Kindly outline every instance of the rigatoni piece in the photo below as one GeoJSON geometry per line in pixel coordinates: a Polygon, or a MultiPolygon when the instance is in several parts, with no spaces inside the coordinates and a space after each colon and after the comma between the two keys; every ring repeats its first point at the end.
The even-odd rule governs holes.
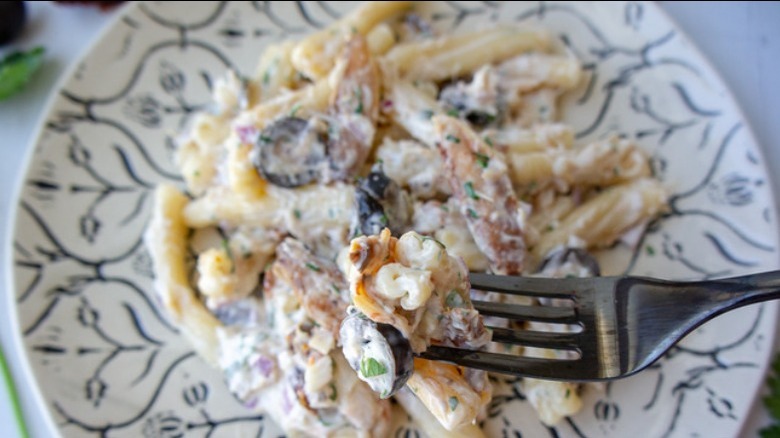
{"type": "Polygon", "coordinates": [[[463,121],[447,116],[435,116],[433,120],[437,145],[443,154],[445,173],[449,181],[453,195],[460,210],[466,219],[475,241],[490,262],[492,270],[496,273],[513,275],[522,273],[526,256],[526,246],[521,222],[522,212],[507,173],[507,167],[501,156],[486,143],[463,121]]]}

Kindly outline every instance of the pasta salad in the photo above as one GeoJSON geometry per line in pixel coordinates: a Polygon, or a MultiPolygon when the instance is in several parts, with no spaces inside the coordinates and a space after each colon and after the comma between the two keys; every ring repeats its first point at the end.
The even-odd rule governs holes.
{"type": "MultiPolygon", "coordinates": [[[[264,411],[290,435],[387,436],[396,400],[430,436],[477,436],[493,391],[487,373],[414,357],[432,344],[537,355],[551,353],[491,343],[489,328],[508,324],[480,316],[470,299],[506,301],[507,297],[469,289],[468,273],[476,271],[515,275],[598,276],[599,267],[590,251],[611,246],[629,231],[640,228],[666,208],[666,191],[653,176],[648,157],[638,145],[617,135],[587,144],[576,143],[572,129],[561,121],[561,96],[580,87],[585,74],[580,63],[545,30],[506,25],[446,33],[420,17],[417,2],[365,2],[326,29],[303,38],[270,44],[260,57],[256,74],[248,79],[230,71],[213,86],[214,107],[198,114],[178,141],[175,158],[185,186],[162,185],[156,189],[153,215],[144,239],[154,264],[155,288],[163,307],[202,358],[219,370],[232,393],[252,409],[264,411]]],[[[522,389],[544,423],[551,425],[581,409],[578,384],[524,379],[522,389]]]]}

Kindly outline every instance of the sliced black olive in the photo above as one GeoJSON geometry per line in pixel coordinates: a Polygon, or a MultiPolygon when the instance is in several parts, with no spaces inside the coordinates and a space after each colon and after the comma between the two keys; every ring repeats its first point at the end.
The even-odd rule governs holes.
{"type": "Polygon", "coordinates": [[[539,268],[539,272],[547,276],[555,277],[578,276],[576,277],[600,276],[600,267],[596,258],[584,249],[580,248],[565,247],[561,247],[550,252],[545,259],[539,268]]]}
{"type": "Polygon", "coordinates": [[[376,199],[386,199],[387,197],[394,188],[397,188],[397,184],[385,174],[380,166],[375,166],[366,178],[362,179],[359,184],[359,187],[367,192],[376,199]]]}
{"type": "Polygon", "coordinates": [[[380,233],[382,229],[388,226],[388,219],[381,204],[372,197],[370,193],[360,188],[356,188],[356,193],[357,213],[358,217],[357,226],[362,234],[367,235],[375,235],[380,233]]]}
{"type": "Polygon", "coordinates": [[[369,174],[359,181],[356,190],[356,197],[358,216],[358,226],[360,231],[366,235],[378,234],[383,228],[388,227],[395,234],[400,234],[409,222],[411,214],[410,199],[408,195],[396,182],[389,178],[384,173],[380,164],[374,166],[369,174]]]}
{"type": "Polygon", "coordinates": [[[372,321],[351,308],[340,327],[340,340],[345,357],[352,368],[357,372],[360,379],[364,381],[383,398],[387,398],[403,387],[413,372],[413,356],[411,346],[408,340],[393,326],[372,321]]]}
{"type": "Polygon", "coordinates": [[[471,124],[476,127],[481,128],[485,128],[496,120],[496,116],[483,111],[471,110],[473,111],[468,111],[465,115],[466,120],[471,124]]]}
{"type": "Polygon", "coordinates": [[[320,179],[327,167],[327,148],[328,136],[326,123],[321,120],[307,120],[295,117],[283,117],[274,122],[260,133],[256,144],[257,152],[254,157],[254,164],[260,174],[268,181],[275,185],[283,187],[296,187],[311,183],[320,179]]]}
{"type": "Polygon", "coordinates": [[[480,129],[483,129],[497,121],[500,110],[498,97],[495,103],[495,108],[486,109],[483,105],[479,105],[479,108],[475,108],[477,104],[474,99],[468,92],[466,88],[466,84],[462,82],[457,82],[444,88],[440,94],[439,100],[446,113],[453,116],[467,120],[473,126],[480,129]]]}

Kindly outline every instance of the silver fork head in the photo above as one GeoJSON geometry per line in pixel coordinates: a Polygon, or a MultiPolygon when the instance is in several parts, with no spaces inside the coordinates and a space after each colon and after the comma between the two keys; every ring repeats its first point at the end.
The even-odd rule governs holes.
{"type": "Polygon", "coordinates": [[[494,342],[546,349],[569,351],[575,354],[548,358],[528,357],[499,353],[461,350],[443,347],[430,347],[421,357],[436,360],[442,360],[497,373],[564,381],[600,381],[631,375],[648,366],[663,353],[659,348],[647,349],[648,342],[638,339],[639,324],[647,318],[636,317],[648,303],[642,301],[640,294],[628,292],[640,286],[646,287],[646,281],[629,280],[625,277],[601,277],[556,279],[529,277],[509,277],[486,274],[470,274],[473,289],[535,297],[544,302],[554,302],[559,305],[523,305],[475,301],[474,305],[483,315],[504,318],[511,320],[575,325],[579,329],[569,332],[559,332],[491,327],[494,342]]]}

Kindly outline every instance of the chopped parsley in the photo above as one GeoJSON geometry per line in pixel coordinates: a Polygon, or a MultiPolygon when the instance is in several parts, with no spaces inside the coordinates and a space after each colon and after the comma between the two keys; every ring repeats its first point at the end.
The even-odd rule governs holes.
{"type": "Polygon", "coordinates": [[[488,146],[493,147],[494,147],[494,145],[492,139],[486,136],[483,139],[488,146]]]}
{"type": "Polygon", "coordinates": [[[434,113],[433,111],[429,109],[424,109],[426,110],[422,110],[420,114],[423,119],[430,119],[433,117],[434,113]]]}
{"type": "Polygon", "coordinates": [[[358,86],[355,90],[355,94],[358,101],[357,107],[355,109],[355,113],[360,114],[364,113],[363,112],[363,97],[362,88],[358,86]]]}
{"type": "Polygon", "coordinates": [[[320,272],[321,270],[321,268],[311,263],[307,262],[306,261],[305,265],[307,268],[311,270],[316,272],[320,272]]]}
{"type": "Polygon", "coordinates": [[[780,433],[780,355],[776,355],[772,363],[766,380],[766,384],[769,390],[767,395],[763,398],[763,402],[773,422],[759,431],[761,438],[778,437],[780,433]]]}
{"type": "Polygon", "coordinates": [[[480,218],[479,217],[476,211],[470,208],[467,210],[468,216],[474,219],[480,218]]]}
{"type": "Polygon", "coordinates": [[[270,143],[272,142],[272,138],[265,135],[260,135],[259,138],[263,143],[270,143]]]}
{"type": "Polygon", "coordinates": [[[460,138],[451,134],[447,134],[445,138],[449,141],[450,141],[454,143],[460,143],[460,138]]]}
{"type": "Polygon", "coordinates": [[[476,193],[474,189],[472,181],[468,181],[464,184],[464,188],[467,196],[474,200],[478,200],[480,199],[478,195],[476,193]]]}
{"type": "Polygon", "coordinates": [[[459,117],[459,111],[455,110],[456,109],[451,109],[447,111],[447,115],[454,117],[459,117]]]}
{"type": "Polygon", "coordinates": [[[417,238],[422,244],[426,241],[432,241],[436,244],[442,249],[446,249],[446,246],[435,238],[428,236],[419,236],[418,234],[417,238]]]}
{"type": "Polygon", "coordinates": [[[382,375],[387,373],[387,369],[385,365],[373,358],[367,357],[363,357],[360,363],[360,372],[364,377],[368,378],[382,375]]]}
{"type": "Polygon", "coordinates": [[[448,398],[448,403],[451,411],[454,411],[457,407],[459,405],[459,401],[457,397],[456,396],[452,396],[448,398]]]}
{"type": "Polygon", "coordinates": [[[228,241],[227,239],[223,239],[221,243],[222,247],[228,258],[231,263],[231,273],[235,273],[235,266],[233,254],[228,241]]]}
{"type": "Polygon", "coordinates": [[[654,247],[650,245],[646,245],[645,249],[648,256],[653,256],[655,255],[655,251],[654,247]]]}
{"type": "Polygon", "coordinates": [[[336,400],[338,395],[337,390],[337,389],[334,382],[331,382],[330,385],[329,385],[332,391],[331,395],[330,396],[330,400],[334,401],[336,400]]]}
{"type": "Polygon", "coordinates": [[[487,155],[475,152],[474,155],[477,162],[479,166],[483,168],[487,168],[489,163],[490,158],[487,155]]]}
{"type": "Polygon", "coordinates": [[[298,209],[294,209],[293,212],[294,216],[296,219],[300,219],[302,214],[301,215],[301,211],[298,209]]]}
{"type": "Polygon", "coordinates": [[[295,117],[296,113],[300,110],[301,106],[301,104],[300,103],[296,103],[292,108],[289,115],[291,116],[289,117],[295,117]]]}

